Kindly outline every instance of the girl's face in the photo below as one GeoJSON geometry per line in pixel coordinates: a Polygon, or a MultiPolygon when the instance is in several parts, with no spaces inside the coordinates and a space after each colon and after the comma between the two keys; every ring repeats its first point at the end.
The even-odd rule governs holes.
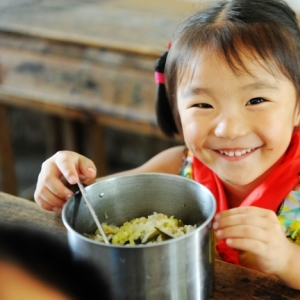
{"type": "Polygon", "coordinates": [[[262,62],[255,61],[244,56],[243,61],[250,74],[243,72],[237,76],[222,58],[215,54],[204,52],[187,69],[180,82],[177,91],[178,109],[186,144],[196,157],[216,173],[223,182],[233,186],[258,185],[279,163],[290,142],[294,127],[299,124],[299,113],[296,90],[292,82],[282,75],[277,73],[271,74],[262,62]]]}

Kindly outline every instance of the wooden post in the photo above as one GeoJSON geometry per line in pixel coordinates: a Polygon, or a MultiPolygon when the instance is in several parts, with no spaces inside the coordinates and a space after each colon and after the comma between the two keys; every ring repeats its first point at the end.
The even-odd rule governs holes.
{"type": "Polygon", "coordinates": [[[97,168],[97,177],[101,177],[107,175],[108,175],[107,168],[107,162],[105,152],[105,146],[104,127],[99,124],[91,122],[84,126],[85,138],[84,148],[83,152],[88,158],[92,159],[95,164],[97,168]]]}
{"type": "Polygon", "coordinates": [[[17,184],[15,169],[14,159],[10,136],[10,132],[8,124],[7,115],[7,110],[4,105],[0,105],[0,177],[2,185],[2,191],[15,195],[17,195],[18,191],[17,184]]]}

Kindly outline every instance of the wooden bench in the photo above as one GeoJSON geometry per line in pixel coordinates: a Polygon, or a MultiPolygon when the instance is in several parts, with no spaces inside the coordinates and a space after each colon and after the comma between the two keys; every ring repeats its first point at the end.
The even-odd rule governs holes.
{"type": "Polygon", "coordinates": [[[0,62],[2,69],[2,78],[0,86],[1,140],[0,153],[0,172],[3,184],[2,190],[17,195],[16,177],[14,171],[14,162],[6,116],[8,107],[25,109],[39,112],[50,120],[49,131],[45,133],[49,139],[50,153],[62,149],[78,150],[93,159],[100,175],[106,174],[103,133],[103,126],[108,126],[123,130],[165,138],[157,127],[154,110],[155,104],[155,86],[153,74],[155,61],[165,49],[168,41],[178,22],[184,17],[200,5],[192,2],[182,0],[152,1],[116,0],[104,1],[58,0],[34,2],[27,0],[16,0],[0,3],[0,62]],[[83,124],[85,138],[78,136],[76,128],[77,124],[83,124]]]}

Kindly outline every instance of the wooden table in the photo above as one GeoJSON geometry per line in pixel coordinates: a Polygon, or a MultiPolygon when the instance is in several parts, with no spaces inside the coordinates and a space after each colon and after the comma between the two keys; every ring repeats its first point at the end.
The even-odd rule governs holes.
{"type": "MultiPolygon", "coordinates": [[[[273,276],[269,276],[246,268],[240,267],[217,260],[215,261],[215,285],[213,293],[210,299],[219,300],[227,300],[240,299],[244,300],[256,299],[273,300],[300,299],[300,292],[287,287],[273,276]]],[[[36,203],[22,198],[15,197],[5,193],[0,193],[0,222],[4,221],[8,224],[32,227],[33,228],[39,228],[57,236],[60,240],[67,241],[66,234],[66,230],[62,222],[59,214],[45,211],[38,207],[36,203]]]]}
{"type": "Polygon", "coordinates": [[[40,112],[50,119],[52,127],[45,134],[50,141],[46,144],[52,145],[49,154],[61,149],[74,150],[83,153],[93,159],[98,169],[99,175],[105,175],[103,126],[107,126],[148,135],[164,137],[156,125],[155,106],[154,62],[164,50],[178,22],[198,7],[199,3],[182,0],[112,0],[108,1],[100,0],[48,0],[44,1],[16,0],[0,2],[0,64],[2,71],[0,90],[0,171],[3,175],[4,185],[3,191],[16,195],[16,182],[13,167],[14,163],[10,141],[7,131],[6,110],[11,107],[25,109],[40,112]],[[82,129],[86,139],[80,138],[76,132],[79,124],[85,124],[82,129]]]}

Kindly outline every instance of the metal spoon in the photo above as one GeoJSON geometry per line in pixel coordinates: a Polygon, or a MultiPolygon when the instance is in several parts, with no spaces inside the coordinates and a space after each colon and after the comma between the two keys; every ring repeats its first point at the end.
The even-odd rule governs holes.
{"type": "Polygon", "coordinates": [[[109,244],[109,242],[100,223],[96,214],[93,208],[86,192],[84,187],[80,181],[78,181],[78,185],[83,197],[96,224],[103,238],[105,243],[108,244],[109,244]]]}

